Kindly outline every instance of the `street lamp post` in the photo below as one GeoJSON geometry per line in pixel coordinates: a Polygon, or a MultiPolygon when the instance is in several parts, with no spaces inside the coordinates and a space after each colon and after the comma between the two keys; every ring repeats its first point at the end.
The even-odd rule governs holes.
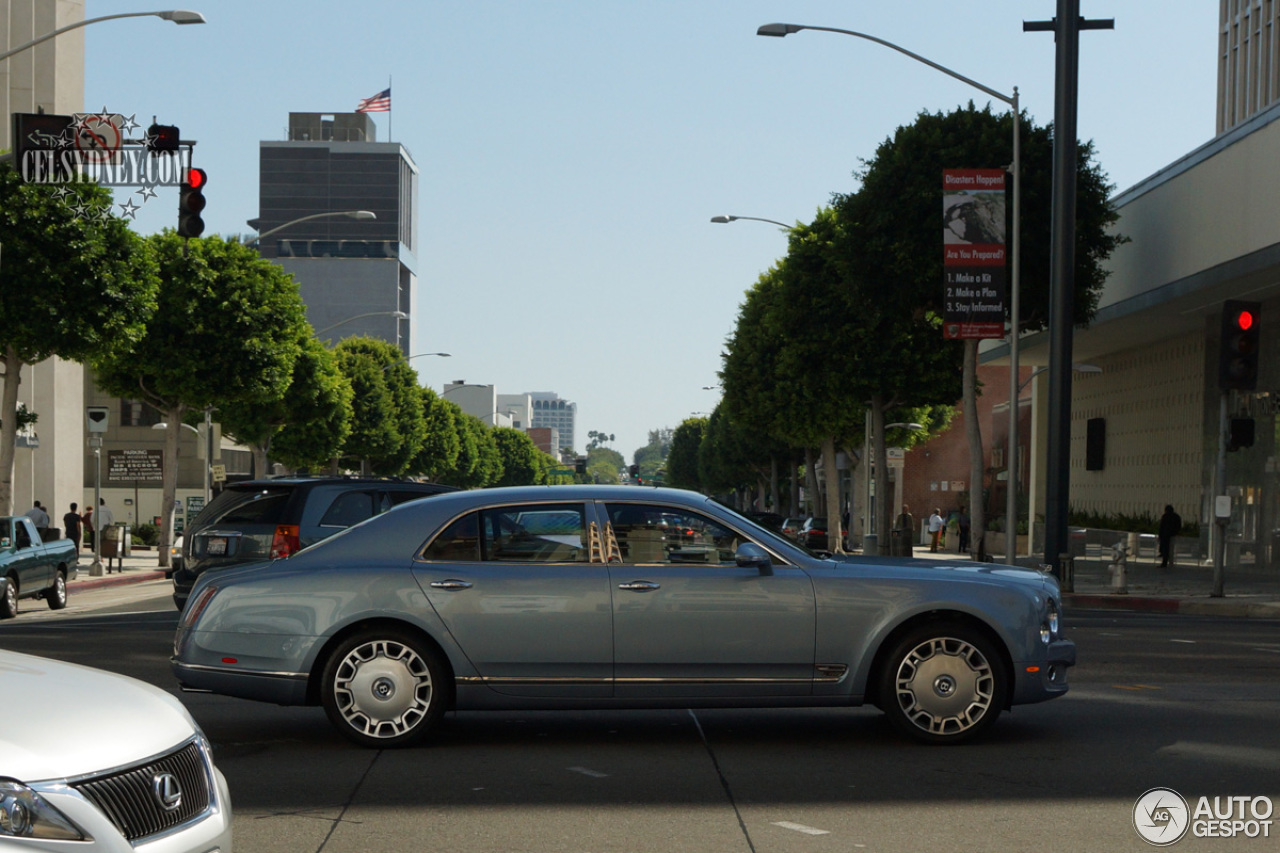
{"type": "Polygon", "coordinates": [[[337,327],[356,320],[376,316],[392,316],[399,320],[408,319],[408,314],[402,311],[397,310],[393,311],[380,311],[363,313],[358,315],[352,316],[319,330],[314,333],[318,336],[337,327]]]}
{"type": "Polygon", "coordinates": [[[405,357],[386,365],[382,369],[384,372],[397,365],[402,364],[406,364],[410,361],[417,358],[430,356],[447,357],[451,357],[451,354],[447,352],[433,352],[429,353],[422,353],[405,357]]]}
{"type": "MultiPolygon", "coordinates": [[[[1019,354],[1020,286],[1020,114],[1018,89],[1014,86],[1012,95],[1006,95],[897,45],[874,36],[854,31],[827,27],[774,23],[758,27],[757,35],[781,37],[803,30],[814,30],[838,33],[868,40],[892,49],[969,85],[1009,105],[1012,113],[1013,145],[1012,179],[1013,187],[1013,217],[1012,230],[1009,350],[1010,358],[1010,398],[1016,400],[1018,392],[1019,354]]],[[[1016,482],[1017,425],[1015,417],[1011,422],[1008,439],[1009,467],[1011,482],[1016,482]]],[[[1006,502],[1006,527],[1017,512],[1012,489],[1006,502]]],[[[981,483],[975,485],[981,494],[981,483]]]]}
{"type": "Polygon", "coordinates": [[[154,16],[180,24],[202,24],[207,22],[201,13],[187,10],[160,11],[111,14],[84,20],[62,27],[33,40],[6,51],[0,54],[0,62],[18,53],[31,48],[71,30],[108,20],[135,17],[154,16]]]}
{"type": "MultiPolygon", "coordinates": [[[[245,242],[246,246],[259,242],[263,239],[299,223],[324,218],[343,216],[361,221],[374,220],[378,219],[375,212],[366,210],[350,210],[346,211],[333,211],[314,214],[298,218],[287,222],[261,233],[245,242]]],[[[252,228],[252,223],[259,220],[253,220],[249,223],[252,228]]]]}
{"type": "Polygon", "coordinates": [[[747,220],[764,222],[777,225],[783,228],[790,230],[795,227],[775,220],[765,218],[746,216],[724,215],[711,217],[711,223],[723,224],[741,220],[747,220]]]}

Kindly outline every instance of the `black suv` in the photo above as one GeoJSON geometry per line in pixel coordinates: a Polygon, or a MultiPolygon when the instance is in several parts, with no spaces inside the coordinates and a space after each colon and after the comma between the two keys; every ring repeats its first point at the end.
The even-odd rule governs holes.
{"type": "Polygon", "coordinates": [[[448,485],[384,479],[289,477],[231,483],[202,511],[184,534],[183,560],[173,573],[174,602],[181,611],[197,578],[204,572],[284,557],[401,503],[456,489],[448,485]]]}

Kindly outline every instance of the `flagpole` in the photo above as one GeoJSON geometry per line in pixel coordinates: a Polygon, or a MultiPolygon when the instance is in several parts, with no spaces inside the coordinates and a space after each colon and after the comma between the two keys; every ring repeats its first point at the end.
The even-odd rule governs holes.
{"type": "MultiPolygon", "coordinates": [[[[389,100],[388,107],[388,142],[392,141],[392,121],[391,104],[389,100]]],[[[388,76],[388,93],[390,94],[392,79],[391,75],[388,76]]]]}

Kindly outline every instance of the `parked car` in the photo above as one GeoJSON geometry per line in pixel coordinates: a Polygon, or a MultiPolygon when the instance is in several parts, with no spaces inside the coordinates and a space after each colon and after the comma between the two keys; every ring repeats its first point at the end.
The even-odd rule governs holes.
{"type": "Polygon", "coordinates": [[[204,509],[184,533],[184,549],[180,566],[173,570],[174,604],[182,611],[195,580],[206,571],[217,571],[243,564],[284,557],[403,502],[455,490],[452,486],[385,479],[334,477],[289,477],[231,483],[204,509]]]}
{"type": "Polygon", "coordinates": [[[799,540],[799,532],[804,523],[805,519],[801,517],[789,517],[784,519],[780,527],[781,534],[786,538],[794,542],[799,540]]]}
{"type": "Polygon", "coordinates": [[[827,526],[827,519],[823,517],[810,517],[804,522],[797,536],[797,541],[809,549],[823,551],[827,550],[829,545],[827,526]]]}
{"type": "Polygon", "coordinates": [[[407,503],[283,559],[201,576],[176,631],[172,669],[182,688],[288,705],[322,705],[334,726],[355,743],[377,748],[410,744],[430,732],[446,710],[846,706],[875,703],[901,732],[929,743],[959,742],[989,729],[1004,708],[1063,695],[1076,647],[1061,634],[1059,588],[1051,574],[966,561],[919,561],[856,557],[821,560],[700,494],[670,489],[639,490],[622,485],[475,489],[407,503]]]}
{"type": "Polygon", "coordinates": [[[0,736],[0,849],[7,851],[110,851],[151,850],[180,853],[232,850],[231,807],[226,780],[213,763],[210,745],[182,704],[168,692],[128,677],[63,662],[0,650],[0,695],[5,696],[4,726],[0,736]]]}
{"type": "Polygon", "coordinates": [[[184,535],[178,533],[170,547],[170,567],[165,573],[166,578],[172,578],[174,573],[182,568],[184,564],[184,535]]]}
{"type": "Polygon", "coordinates": [[[43,598],[51,609],[58,610],[67,606],[67,581],[76,578],[78,567],[78,547],[68,539],[56,539],[46,543],[42,541],[31,519],[24,516],[0,517],[0,618],[11,618],[17,615],[20,598],[43,598]]]}

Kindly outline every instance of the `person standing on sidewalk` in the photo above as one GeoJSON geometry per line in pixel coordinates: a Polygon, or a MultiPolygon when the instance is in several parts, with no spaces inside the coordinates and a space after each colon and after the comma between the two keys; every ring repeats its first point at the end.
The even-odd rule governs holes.
{"type": "Polygon", "coordinates": [[[78,552],[80,546],[82,530],[82,524],[77,503],[73,502],[70,505],[70,510],[63,516],[63,525],[66,538],[73,542],[78,552]]]}
{"type": "Polygon", "coordinates": [[[939,508],[935,508],[932,514],[929,518],[927,528],[931,538],[931,544],[930,551],[936,553],[939,549],[940,539],[944,526],[944,522],[939,508]]]}
{"type": "Polygon", "coordinates": [[[47,529],[50,523],[50,517],[41,505],[40,501],[35,500],[32,508],[25,513],[25,516],[31,520],[42,540],[45,540],[47,529]]]}
{"type": "Polygon", "coordinates": [[[1158,532],[1159,553],[1161,558],[1161,567],[1166,569],[1169,565],[1172,553],[1172,541],[1182,530],[1182,520],[1180,516],[1174,509],[1172,505],[1166,505],[1163,516],[1161,517],[1158,532]]]}

